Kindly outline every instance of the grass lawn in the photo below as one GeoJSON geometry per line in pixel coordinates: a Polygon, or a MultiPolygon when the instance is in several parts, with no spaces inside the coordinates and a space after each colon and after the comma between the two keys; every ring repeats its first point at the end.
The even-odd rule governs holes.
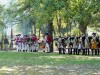
{"type": "Polygon", "coordinates": [[[59,55],[58,53],[49,53],[37,52],[39,53],[35,52],[32,53],[28,52],[30,53],[26,52],[28,53],[22,52],[5,52],[1,51],[0,54],[0,75],[100,75],[100,57],[98,56],[90,56],[74,55],[67,55],[69,54],[62,55],[64,54],[59,55]]]}

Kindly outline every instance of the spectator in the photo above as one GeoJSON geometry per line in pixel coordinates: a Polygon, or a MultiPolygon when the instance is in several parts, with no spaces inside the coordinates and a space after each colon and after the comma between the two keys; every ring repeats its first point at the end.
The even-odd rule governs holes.
{"type": "Polygon", "coordinates": [[[4,49],[7,50],[8,50],[9,41],[8,40],[6,36],[4,38],[4,49]]]}

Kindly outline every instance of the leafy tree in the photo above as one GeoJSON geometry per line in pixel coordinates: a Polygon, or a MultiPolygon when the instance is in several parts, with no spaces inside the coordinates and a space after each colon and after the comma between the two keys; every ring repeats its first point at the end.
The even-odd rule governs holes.
{"type": "MultiPolygon", "coordinates": [[[[95,11],[99,12],[97,11],[100,7],[99,8],[100,5],[99,4],[100,2],[97,2],[100,0],[76,0],[75,4],[74,2],[74,7],[75,11],[74,9],[75,15],[74,17],[75,19],[79,24],[79,27],[80,31],[84,34],[86,34],[87,28],[87,26],[91,23],[92,19],[92,15],[95,11]]],[[[72,4],[73,4],[73,3],[72,2],[72,4]]]]}

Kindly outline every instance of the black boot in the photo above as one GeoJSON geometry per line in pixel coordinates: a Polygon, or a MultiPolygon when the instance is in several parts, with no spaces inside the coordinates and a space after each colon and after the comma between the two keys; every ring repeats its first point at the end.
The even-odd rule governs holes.
{"type": "Polygon", "coordinates": [[[87,49],[88,51],[88,56],[90,52],[89,53],[89,49],[87,49]]]}
{"type": "Polygon", "coordinates": [[[59,48],[59,54],[63,54],[61,52],[61,48],[59,48]]]}
{"type": "Polygon", "coordinates": [[[62,51],[63,49],[63,54],[65,54],[65,49],[63,47],[62,51]]]}
{"type": "Polygon", "coordinates": [[[92,57],[94,54],[94,50],[92,48],[92,57]]]}
{"type": "Polygon", "coordinates": [[[73,50],[75,50],[73,52],[75,53],[73,53],[75,56],[76,51],[75,47],[73,50]]]}
{"type": "Polygon", "coordinates": [[[84,48],[83,51],[82,55],[85,55],[86,53],[84,48]]]}
{"type": "Polygon", "coordinates": [[[95,55],[97,55],[97,49],[95,49],[95,55]]]}

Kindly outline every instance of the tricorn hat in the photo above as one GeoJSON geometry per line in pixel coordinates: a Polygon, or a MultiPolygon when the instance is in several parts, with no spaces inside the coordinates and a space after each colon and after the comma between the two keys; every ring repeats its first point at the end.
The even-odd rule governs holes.
{"type": "Polygon", "coordinates": [[[96,35],[96,33],[92,33],[92,35],[96,35]]]}

